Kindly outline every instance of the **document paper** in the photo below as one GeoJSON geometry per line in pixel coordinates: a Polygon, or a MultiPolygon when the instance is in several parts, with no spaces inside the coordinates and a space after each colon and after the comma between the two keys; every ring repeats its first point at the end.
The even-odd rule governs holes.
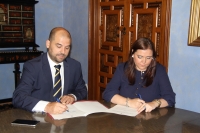
{"type": "Polygon", "coordinates": [[[113,113],[122,115],[131,116],[136,116],[138,113],[139,112],[135,109],[128,107],[120,105],[115,105],[115,106],[107,110],[109,111],[106,112],[113,113]]]}
{"type": "Polygon", "coordinates": [[[67,106],[69,110],[70,111],[65,111],[65,112],[61,114],[57,114],[55,115],[51,114],[51,116],[55,119],[59,119],[70,118],[77,117],[86,116],[93,113],[104,112],[105,112],[109,109],[107,108],[103,105],[97,101],[78,101],[71,105],[67,105],[67,106]]]}
{"type": "Polygon", "coordinates": [[[138,113],[136,109],[135,109],[120,105],[116,105],[113,107],[109,109],[97,101],[78,101],[71,105],[67,105],[69,111],[67,111],[61,114],[55,114],[57,115],[51,114],[50,115],[55,119],[61,119],[77,117],[86,116],[93,113],[101,113],[99,112],[108,113],[112,113],[121,115],[132,116],[136,116],[138,113]]]}

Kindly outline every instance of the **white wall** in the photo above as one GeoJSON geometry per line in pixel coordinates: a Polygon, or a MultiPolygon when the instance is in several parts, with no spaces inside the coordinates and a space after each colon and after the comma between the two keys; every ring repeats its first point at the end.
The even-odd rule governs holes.
{"type": "Polygon", "coordinates": [[[169,75],[172,85],[173,88],[176,94],[176,107],[197,112],[199,112],[200,114],[200,105],[199,107],[200,101],[200,47],[188,46],[188,33],[190,17],[190,10],[191,0],[172,0],[172,13],[170,37],[169,70],[169,75]]]}

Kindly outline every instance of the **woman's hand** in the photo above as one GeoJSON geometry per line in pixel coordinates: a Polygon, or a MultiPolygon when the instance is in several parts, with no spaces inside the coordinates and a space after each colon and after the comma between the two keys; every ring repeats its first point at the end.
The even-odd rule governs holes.
{"type": "Polygon", "coordinates": [[[150,112],[156,108],[158,108],[156,107],[160,108],[168,106],[168,104],[166,100],[161,98],[161,99],[156,99],[151,102],[147,103],[146,104],[146,112],[150,112]],[[160,101],[160,103],[156,101],[160,100],[158,101],[160,101]]]}
{"type": "Polygon", "coordinates": [[[145,107],[146,105],[146,108],[145,112],[150,112],[155,109],[158,105],[155,101],[150,102],[146,103],[145,107]]]}
{"type": "Polygon", "coordinates": [[[145,108],[145,101],[138,98],[133,98],[135,99],[129,99],[128,101],[128,105],[129,107],[137,109],[137,110],[139,113],[143,111],[145,108]]]}

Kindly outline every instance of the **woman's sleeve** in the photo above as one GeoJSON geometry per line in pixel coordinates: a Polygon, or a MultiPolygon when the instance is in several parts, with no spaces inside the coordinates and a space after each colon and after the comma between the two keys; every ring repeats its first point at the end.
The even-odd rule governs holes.
{"type": "Polygon", "coordinates": [[[165,99],[168,103],[168,106],[173,107],[175,104],[175,95],[176,95],[173,91],[168,75],[166,72],[165,67],[161,65],[160,64],[157,68],[157,69],[156,73],[158,74],[159,86],[160,90],[161,98],[165,99]]]}
{"type": "Polygon", "coordinates": [[[119,89],[121,85],[121,78],[123,73],[124,75],[124,64],[119,64],[117,67],[117,68],[111,80],[107,85],[105,91],[103,93],[103,99],[107,101],[108,102],[110,102],[112,98],[115,94],[119,94],[119,89]]]}

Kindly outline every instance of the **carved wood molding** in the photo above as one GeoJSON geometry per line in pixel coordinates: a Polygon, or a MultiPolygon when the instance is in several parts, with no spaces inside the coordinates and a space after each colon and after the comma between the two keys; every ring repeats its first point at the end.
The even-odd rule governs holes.
{"type": "Polygon", "coordinates": [[[189,33],[188,40],[188,45],[191,46],[200,46],[200,24],[199,26],[200,20],[200,1],[198,0],[194,0],[190,1],[192,2],[191,4],[190,19],[189,33]]]}
{"type": "Polygon", "coordinates": [[[160,54],[161,57],[161,55],[163,56],[162,59],[163,60],[161,64],[163,64],[166,68],[167,73],[168,71],[168,64],[169,50],[169,46],[170,34],[171,18],[171,12],[172,4],[172,0],[162,0],[163,5],[167,5],[163,7],[162,11],[163,11],[161,15],[163,16],[161,17],[164,17],[163,21],[161,23],[166,26],[163,27],[163,29],[164,29],[162,33],[162,34],[163,35],[158,37],[162,38],[161,41],[160,45],[161,44],[163,45],[163,49],[165,50],[160,50],[164,52],[164,54],[160,54]]]}
{"type": "Polygon", "coordinates": [[[92,44],[98,44],[98,30],[97,32],[96,28],[99,24],[98,22],[98,18],[95,16],[98,16],[98,10],[94,10],[97,8],[99,8],[98,5],[98,1],[96,0],[89,0],[89,17],[88,19],[89,23],[88,25],[89,29],[88,33],[89,31],[88,41],[89,39],[88,50],[88,81],[89,79],[88,86],[88,99],[92,100],[96,99],[96,94],[98,93],[96,87],[95,89],[97,82],[95,78],[94,78],[97,71],[97,63],[94,61],[98,60],[96,58],[96,54],[97,54],[94,49],[98,49],[98,46],[92,44]]]}

